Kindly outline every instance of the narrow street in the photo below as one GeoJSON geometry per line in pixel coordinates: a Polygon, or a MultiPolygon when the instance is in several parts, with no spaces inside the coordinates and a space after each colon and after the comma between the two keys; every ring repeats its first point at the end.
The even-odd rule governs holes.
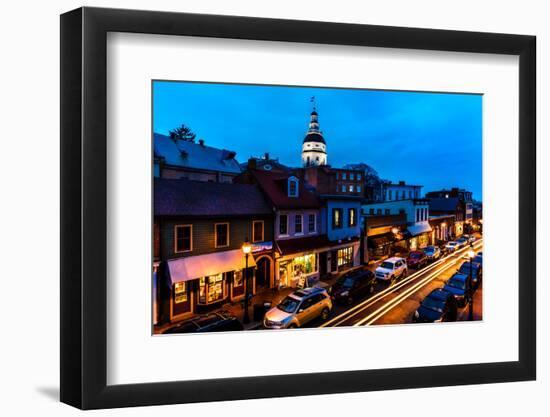
{"type": "MultiPolygon", "coordinates": [[[[456,271],[465,260],[464,256],[469,248],[465,247],[438,260],[417,271],[411,269],[408,276],[389,287],[379,282],[374,294],[349,307],[336,305],[330,319],[324,323],[317,320],[308,324],[306,327],[334,327],[397,324],[411,323],[413,315],[422,300],[435,288],[443,287],[445,283],[456,271]]],[[[482,286],[475,292],[474,303],[474,320],[480,320],[482,316],[482,286]]],[[[458,320],[463,321],[468,319],[468,306],[458,310],[458,320]]],[[[482,239],[474,243],[475,252],[482,250],[482,239]]]]}

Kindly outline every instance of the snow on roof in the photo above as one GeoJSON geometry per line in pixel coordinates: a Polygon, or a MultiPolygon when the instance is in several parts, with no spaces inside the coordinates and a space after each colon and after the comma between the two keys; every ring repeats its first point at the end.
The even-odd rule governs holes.
{"type": "Polygon", "coordinates": [[[154,133],[154,153],[156,158],[162,158],[167,165],[179,167],[211,171],[217,171],[227,173],[238,174],[242,171],[239,164],[235,157],[236,153],[232,151],[212,147],[187,141],[180,140],[176,141],[165,135],[154,133]]]}

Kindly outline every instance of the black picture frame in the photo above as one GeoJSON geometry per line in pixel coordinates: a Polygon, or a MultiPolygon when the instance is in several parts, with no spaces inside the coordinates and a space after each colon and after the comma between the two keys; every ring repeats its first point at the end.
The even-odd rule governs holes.
{"type": "Polygon", "coordinates": [[[331,23],[162,12],[93,8],[81,8],[61,15],[61,350],[61,401],[79,408],[88,409],[339,393],[532,380],[536,378],[536,166],[535,120],[536,96],[536,38],[532,36],[331,23]],[[519,56],[519,265],[519,361],[508,362],[283,375],[107,386],[107,321],[106,298],[107,180],[106,41],[108,32],[121,32],[312,43],[515,55],[519,56]]]}

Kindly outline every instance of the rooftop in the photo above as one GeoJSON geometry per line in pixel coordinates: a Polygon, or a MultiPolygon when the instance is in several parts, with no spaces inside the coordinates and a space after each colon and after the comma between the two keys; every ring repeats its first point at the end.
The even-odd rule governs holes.
{"type": "Polygon", "coordinates": [[[223,172],[233,174],[238,174],[242,171],[236,158],[236,153],[229,150],[216,148],[205,145],[204,142],[197,143],[181,140],[176,141],[165,135],[154,133],[154,157],[161,159],[168,165],[184,168],[223,172]]]}
{"type": "Polygon", "coordinates": [[[265,194],[278,209],[305,209],[309,208],[313,209],[320,208],[321,204],[319,198],[307,187],[303,181],[298,180],[298,197],[290,197],[287,190],[288,184],[288,180],[292,175],[285,173],[250,169],[248,172],[256,181],[265,194]]]}
{"type": "Polygon", "coordinates": [[[245,215],[269,215],[273,213],[270,206],[257,186],[246,184],[236,184],[193,181],[185,179],[164,179],[156,178],[154,184],[154,216],[221,216],[225,217],[245,215]]]}

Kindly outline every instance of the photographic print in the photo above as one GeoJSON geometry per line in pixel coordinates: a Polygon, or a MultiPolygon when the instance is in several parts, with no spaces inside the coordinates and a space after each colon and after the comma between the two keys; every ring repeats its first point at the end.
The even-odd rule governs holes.
{"type": "Polygon", "coordinates": [[[152,82],[153,209],[152,324],[154,334],[188,334],[234,331],[269,331],[289,329],[475,321],[483,320],[482,115],[482,94],[192,82],[156,80],[152,82]]]}

